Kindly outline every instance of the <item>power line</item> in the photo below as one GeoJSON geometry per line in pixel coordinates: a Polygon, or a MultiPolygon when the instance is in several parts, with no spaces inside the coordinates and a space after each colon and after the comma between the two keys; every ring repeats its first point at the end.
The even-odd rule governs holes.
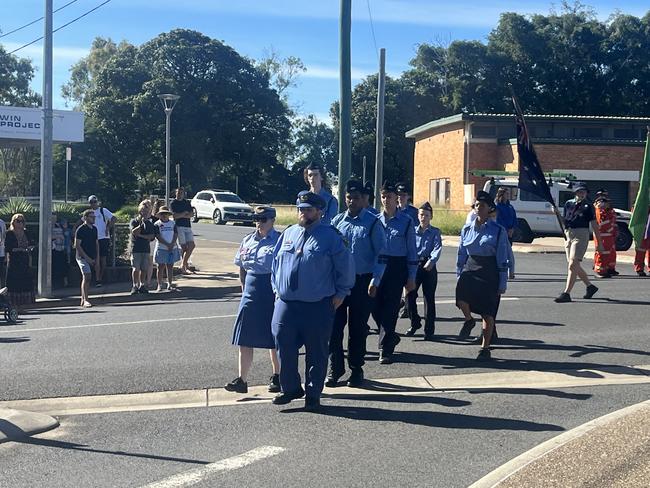
{"type": "MultiPolygon", "coordinates": [[[[44,16],[34,20],[24,25],[6,33],[2,34],[0,34],[0,38],[2,38],[10,35],[23,29],[43,20],[44,16]]],[[[62,10],[72,4],[77,2],[79,0],[72,0],[66,4],[54,10],[53,13],[60,12],[58,11],[62,10]]]]}
{"type": "Polygon", "coordinates": [[[374,27],[370,4],[370,0],[367,0],[367,5],[370,22],[371,29],[374,46],[377,54],[379,60],[379,50],[377,44],[374,27]]]}
{"type": "MultiPolygon", "coordinates": [[[[57,28],[52,31],[54,33],[68,26],[86,16],[95,11],[104,5],[105,5],[113,0],[106,0],[94,8],[87,11],[81,15],[77,17],[57,28]]],[[[43,36],[40,37],[21,46],[8,53],[8,54],[12,54],[39,41],[43,39],[43,36]]]]}

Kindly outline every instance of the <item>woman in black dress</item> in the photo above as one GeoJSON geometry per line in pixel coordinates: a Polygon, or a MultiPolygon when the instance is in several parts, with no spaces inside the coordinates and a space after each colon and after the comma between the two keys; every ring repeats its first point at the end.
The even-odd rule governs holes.
{"type": "Polygon", "coordinates": [[[25,219],[23,214],[14,214],[11,219],[10,228],[7,232],[5,244],[7,259],[7,275],[6,279],[9,295],[9,299],[13,306],[19,310],[23,308],[24,306],[35,302],[33,277],[29,266],[30,260],[30,253],[34,249],[25,231],[25,219]]]}

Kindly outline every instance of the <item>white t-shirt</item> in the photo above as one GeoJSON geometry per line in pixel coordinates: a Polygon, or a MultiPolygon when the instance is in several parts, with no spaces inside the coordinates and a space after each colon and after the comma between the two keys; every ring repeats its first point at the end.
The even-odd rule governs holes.
{"type": "Polygon", "coordinates": [[[6,225],[2,219],[0,219],[0,257],[4,257],[5,255],[5,245],[6,229],[6,225]]]}
{"type": "MultiPolygon", "coordinates": [[[[173,241],[174,232],[176,225],[173,220],[169,220],[166,222],[161,221],[163,220],[158,220],[154,225],[158,227],[158,234],[162,240],[169,244],[173,241]]],[[[157,239],[156,239],[156,252],[161,244],[157,239]]],[[[162,249],[167,250],[167,247],[162,249]]]]}
{"type": "Polygon", "coordinates": [[[96,227],[98,235],[98,240],[109,239],[109,235],[107,233],[107,225],[113,217],[113,214],[107,209],[103,207],[99,207],[94,210],[95,214],[95,222],[94,226],[96,227]]]}

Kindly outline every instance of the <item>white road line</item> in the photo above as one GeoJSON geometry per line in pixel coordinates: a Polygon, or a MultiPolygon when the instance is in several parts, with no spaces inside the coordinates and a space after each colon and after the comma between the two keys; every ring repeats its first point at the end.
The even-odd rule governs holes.
{"type": "Polygon", "coordinates": [[[52,327],[48,327],[28,329],[0,330],[0,334],[7,334],[45,331],[58,330],[101,327],[127,325],[136,325],[154,323],[164,322],[200,320],[227,318],[233,318],[237,316],[236,314],[232,315],[222,315],[198,317],[179,317],[164,319],[158,319],[135,321],[110,323],[90,324],[52,327]]]}
{"type": "Polygon", "coordinates": [[[192,486],[217,473],[225,471],[230,471],[245,467],[257,461],[277,455],[284,451],[284,448],[275,446],[262,446],[239,455],[209,464],[197,469],[178,474],[162,480],[145,485],[141,488],[182,488],[192,486]]]}

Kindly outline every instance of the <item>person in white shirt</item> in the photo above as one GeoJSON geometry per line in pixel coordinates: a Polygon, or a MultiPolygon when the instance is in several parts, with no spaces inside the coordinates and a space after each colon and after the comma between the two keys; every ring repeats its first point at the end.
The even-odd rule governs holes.
{"type": "Polygon", "coordinates": [[[94,225],[97,230],[100,256],[99,257],[99,270],[96,276],[96,287],[102,286],[103,275],[106,267],[107,257],[109,252],[110,242],[110,234],[117,218],[107,209],[99,205],[97,196],[91,194],[88,198],[89,206],[95,213],[95,223],[94,225]]]}

